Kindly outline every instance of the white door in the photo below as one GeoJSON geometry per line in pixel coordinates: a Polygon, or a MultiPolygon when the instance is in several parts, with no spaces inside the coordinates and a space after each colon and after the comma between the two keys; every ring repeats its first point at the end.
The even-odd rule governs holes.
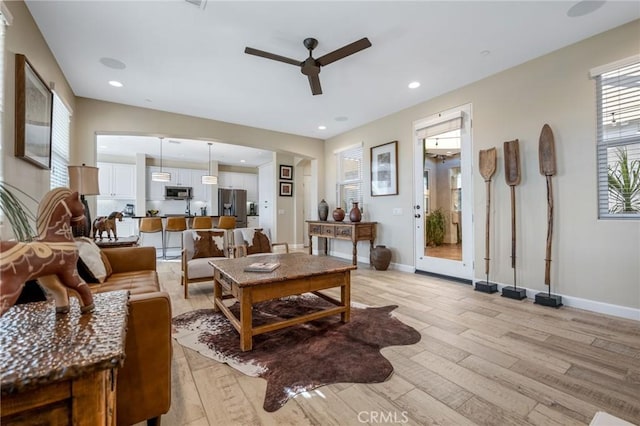
{"type": "Polygon", "coordinates": [[[427,117],[414,123],[415,192],[414,213],[414,224],[416,235],[415,260],[416,270],[471,280],[473,276],[473,243],[472,220],[473,203],[472,192],[472,149],[471,126],[471,104],[462,106],[427,117]]]}

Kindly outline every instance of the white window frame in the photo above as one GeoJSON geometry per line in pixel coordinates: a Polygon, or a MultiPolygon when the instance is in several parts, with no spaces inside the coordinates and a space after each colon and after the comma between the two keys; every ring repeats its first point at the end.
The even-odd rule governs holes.
{"type": "MultiPolygon", "coordinates": [[[[635,85],[640,78],[640,54],[634,56],[606,65],[592,69],[591,76],[596,82],[597,132],[597,145],[598,218],[603,219],[640,219],[640,211],[634,212],[616,212],[613,208],[616,204],[613,200],[610,192],[609,173],[620,169],[617,159],[617,150],[623,147],[628,157],[627,164],[635,164],[640,171],[640,86],[624,86],[628,81],[635,85]],[[607,84],[608,81],[619,84],[607,84]]],[[[640,193],[634,199],[636,204],[640,204],[640,193]]]]}
{"type": "Polygon", "coordinates": [[[336,205],[344,209],[346,214],[351,210],[353,202],[358,202],[361,211],[363,207],[363,185],[364,163],[364,154],[363,143],[350,146],[335,152],[336,158],[336,168],[337,172],[336,187],[336,205]],[[351,176],[345,176],[345,169],[344,165],[347,160],[352,161],[356,161],[358,164],[356,173],[351,176]],[[348,191],[350,192],[356,191],[356,196],[347,198],[344,195],[348,187],[353,188],[348,191]]]}
{"type": "Polygon", "coordinates": [[[71,114],[70,109],[58,95],[54,90],[51,137],[52,138],[51,157],[50,188],[63,187],[69,187],[68,171],[70,142],[70,126],[71,114]]]}

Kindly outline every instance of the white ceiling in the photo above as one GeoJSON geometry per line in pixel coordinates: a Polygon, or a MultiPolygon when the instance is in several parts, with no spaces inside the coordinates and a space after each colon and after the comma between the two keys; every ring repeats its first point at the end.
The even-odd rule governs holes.
{"type": "Polygon", "coordinates": [[[27,1],[27,5],[77,96],[173,112],[324,139],[341,133],[593,35],[640,18],[640,2],[634,1],[583,2],[577,9],[601,5],[597,10],[583,16],[569,17],[574,1],[464,1],[444,2],[428,1],[406,2],[360,1],[344,2],[310,1],[285,2],[209,1],[200,8],[182,0],[162,1],[27,1]],[[320,77],[324,94],[312,97],[307,79],[295,66],[245,54],[246,46],[301,60],[308,55],[301,41],[309,36],[318,39],[320,43],[313,53],[316,58],[363,37],[368,37],[373,46],[322,68],[320,77]],[[124,69],[109,68],[100,62],[100,58],[113,58],[126,64],[124,69]],[[125,87],[115,89],[106,83],[110,80],[120,80],[125,87]],[[408,83],[415,80],[423,84],[417,89],[407,89],[408,83]],[[319,125],[327,125],[327,130],[318,130],[319,125]]]}

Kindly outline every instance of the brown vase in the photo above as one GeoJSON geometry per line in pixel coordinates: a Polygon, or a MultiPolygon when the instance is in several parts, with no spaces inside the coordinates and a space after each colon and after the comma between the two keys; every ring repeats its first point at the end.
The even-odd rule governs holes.
{"type": "Polygon", "coordinates": [[[358,202],[353,202],[353,207],[349,213],[349,217],[351,222],[360,222],[362,218],[361,212],[359,208],[358,207],[358,202]]]}
{"type": "Polygon", "coordinates": [[[343,220],[345,216],[345,211],[339,207],[337,207],[333,212],[332,214],[335,221],[339,222],[343,221],[343,220]]]}
{"type": "Polygon", "coordinates": [[[376,270],[386,270],[389,266],[391,259],[391,250],[387,248],[383,245],[377,245],[371,252],[371,262],[376,270]]]}

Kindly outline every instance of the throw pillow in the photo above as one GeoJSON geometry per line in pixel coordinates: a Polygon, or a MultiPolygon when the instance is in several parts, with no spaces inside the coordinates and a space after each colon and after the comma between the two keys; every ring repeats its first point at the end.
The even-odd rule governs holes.
{"type": "Polygon", "coordinates": [[[193,258],[221,257],[225,257],[224,248],[224,231],[197,231],[193,234],[194,238],[194,253],[193,258]]]}
{"type": "Polygon", "coordinates": [[[107,271],[102,259],[100,248],[96,245],[94,241],[86,237],[80,237],[75,240],[79,253],[80,258],[86,267],[89,273],[97,282],[102,283],[104,282],[107,276],[107,271]]]}
{"type": "Polygon", "coordinates": [[[265,253],[271,253],[271,245],[269,239],[260,227],[253,230],[253,234],[247,241],[247,255],[265,253]]]}

